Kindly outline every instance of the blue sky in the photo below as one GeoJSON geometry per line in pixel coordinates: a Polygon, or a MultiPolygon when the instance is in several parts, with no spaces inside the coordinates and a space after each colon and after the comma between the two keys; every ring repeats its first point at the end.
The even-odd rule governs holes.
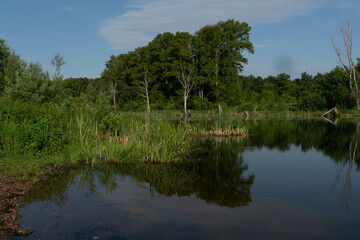
{"type": "Polygon", "coordinates": [[[8,45],[25,60],[42,64],[43,68],[51,74],[54,70],[50,63],[55,53],[60,53],[66,61],[62,71],[65,77],[99,77],[110,55],[117,55],[145,45],[158,33],[184,31],[193,33],[205,25],[214,24],[221,20],[233,19],[248,22],[252,27],[250,37],[255,49],[255,55],[245,54],[249,61],[243,73],[247,75],[263,76],[274,75],[284,72],[289,74],[294,78],[306,71],[311,74],[329,71],[339,63],[328,38],[332,34],[340,47],[341,41],[339,27],[349,19],[353,35],[353,57],[360,57],[360,0],[134,0],[130,1],[106,0],[0,0],[0,38],[5,39],[8,45]]]}

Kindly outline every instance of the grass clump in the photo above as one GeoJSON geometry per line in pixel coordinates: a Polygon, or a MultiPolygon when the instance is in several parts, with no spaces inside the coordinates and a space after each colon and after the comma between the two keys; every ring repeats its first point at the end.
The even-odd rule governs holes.
{"type": "Polygon", "coordinates": [[[118,115],[116,119],[108,120],[116,117],[113,115],[106,118],[107,128],[103,122],[100,130],[96,121],[90,115],[82,113],[76,116],[75,122],[71,134],[71,143],[68,149],[68,155],[72,162],[77,162],[83,160],[89,164],[94,164],[98,161],[113,162],[138,162],[169,163],[186,159],[191,147],[186,130],[183,126],[177,126],[173,123],[163,120],[158,119],[141,122],[136,118],[129,120],[128,116],[118,115]],[[126,127],[122,124],[127,121],[126,127]]]}
{"type": "Polygon", "coordinates": [[[142,162],[149,162],[164,163],[175,162],[180,161],[186,159],[189,153],[191,148],[191,144],[185,128],[181,125],[175,126],[175,124],[166,121],[158,120],[147,125],[137,128],[135,137],[133,140],[133,148],[136,154],[138,155],[142,162]]]}
{"type": "Polygon", "coordinates": [[[189,125],[188,131],[191,135],[200,136],[214,136],[219,137],[236,136],[243,137],[247,135],[247,132],[244,121],[243,119],[235,118],[227,118],[220,117],[216,118],[208,119],[203,119],[199,121],[191,122],[190,127],[189,125]]]}

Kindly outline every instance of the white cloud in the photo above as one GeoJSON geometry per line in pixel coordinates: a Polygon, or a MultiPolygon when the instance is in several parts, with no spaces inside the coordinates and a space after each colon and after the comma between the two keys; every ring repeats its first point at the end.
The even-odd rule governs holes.
{"type": "Polygon", "coordinates": [[[156,34],[168,31],[172,32],[183,31],[193,33],[205,25],[210,24],[214,24],[221,20],[234,19],[251,23],[250,24],[279,22],[290,18],[306,14],[310,12],[319,5],[319,0],[221,0],[156,0],[140,5],[129,6],[129,10],[122,15],[105,20],[102,24],[99,30],[99,34],[107,40],[113,48],[124,51],[128,50],[132,50],[139,46],[146,45],[156,34]]]}
{"type": "Polygon", "coordinates": [[[73,11],[73,8],[69,7],[64,8],[65,11],[73,11]]]}

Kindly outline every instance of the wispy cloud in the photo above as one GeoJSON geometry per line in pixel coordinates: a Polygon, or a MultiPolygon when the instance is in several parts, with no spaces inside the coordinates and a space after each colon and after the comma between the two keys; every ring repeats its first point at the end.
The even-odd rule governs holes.
{"type": "Polygon", "coordinates": [[[65,7],[64,10],[67,11],[73,11],[73,8],[71,7],[65,7]]]}
{"type": "Polygon", "coordinates": [[[205,25],[210,24],[214,24],[220,20],[235,19],[241,21],[245,21],[251,24],[280,22],[289,18],[306,14],[310,12],[319,5],[319,1],[315,0],[225,0],[156,0],[140,5],[136,5],[128,6],[129,10],[122,15],[111,18],[104,21],[99,30],[99,34],[107,40],[112,48],[124,51],[133,49],[139,46],[146,45],[157,33],[183,31],[193,33],[205,25]]]}

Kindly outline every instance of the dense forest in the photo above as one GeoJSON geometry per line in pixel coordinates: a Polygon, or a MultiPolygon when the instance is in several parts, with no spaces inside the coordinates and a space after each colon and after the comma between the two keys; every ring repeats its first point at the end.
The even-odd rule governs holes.
{"type": "MultiPolygon", "coordinates": [[[[312,111],[328,109],[335,106],[341,109],[355,109],[355,102],[349,87],[349,79],[342,67],[336,67],[328,73],[319,73],[313,76],[305,72],[298,79],[291,79],[290,75],[283,73],[276,76],[261,77],[240,75],[247,62],[243,52],[254,53],[254,48],[250,40],[250,32],[251,28],[248,24],[232,20],[218,22],[218,24],[205,26],[193,34],[182,32],[173,33],[167,32],[158,35],[144,47],[140,47],[128,53],[110,57],[100,77],[95,79],[81,78],[72,78],[64,79],[60,71],[66,61],[57,53],[51,62],[55,70],[53,76],[44,71],[39,63],[29,63],[23,60],[7,45],[5,41],[0,39],[0,97],[30,103],[40,103],[51,102],[66,108],[87,105],[110,106],[115,109],[127,111],[176,110],[190,109],[199,110],[229,109],[240,112],[247,110],[253,110],[255,106],[259,109],[273,111],[312,111]]],[[[355,66],[357,75],[360,71],[360,58],[355,66]]]]}

